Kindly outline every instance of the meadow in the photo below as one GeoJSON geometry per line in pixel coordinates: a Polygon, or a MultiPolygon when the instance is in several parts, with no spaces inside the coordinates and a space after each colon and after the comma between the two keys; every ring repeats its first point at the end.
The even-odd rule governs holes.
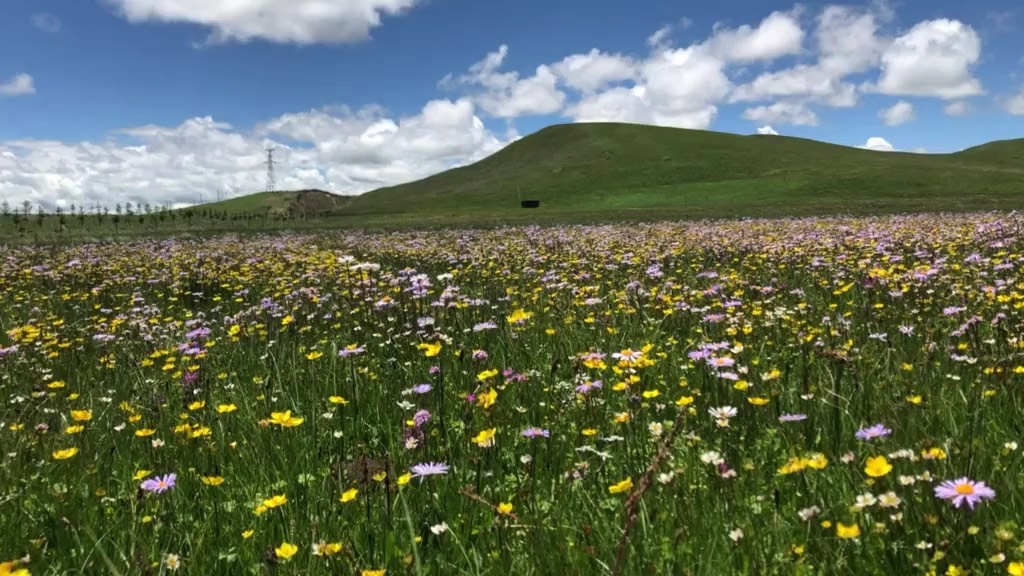
{"type": "Polygon", "coordinates": [[[503,228],[487,230],[262,235],[6,248],[0,265],[0,574],[357,574],[363,576],[410,574],[807,574],[1024,574],[1024,312],[1024,217],[1017,214],[978,214],[503,228]]]}

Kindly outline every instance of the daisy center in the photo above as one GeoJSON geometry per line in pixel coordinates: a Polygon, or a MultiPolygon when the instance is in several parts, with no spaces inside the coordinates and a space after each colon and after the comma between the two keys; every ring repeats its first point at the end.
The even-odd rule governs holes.
{"type": "Polygon", "coordinates": [[[958,484],[955,488],[956,493],[960,495],[971,495],[975,493],[974,487],[970,484],[963,483],[965,484],[958,484]]]}

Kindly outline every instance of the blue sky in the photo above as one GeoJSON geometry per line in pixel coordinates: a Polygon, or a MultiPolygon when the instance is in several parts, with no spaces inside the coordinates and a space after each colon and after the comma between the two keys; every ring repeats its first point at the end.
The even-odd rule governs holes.
{"type": "Polygon", "coordinates": [[[203,187],[208,195],[245,193],[262,186],[259,153],[268,142],[280,144],[284,185],[314,185],[349,194],[414,178],[492,153],[512,139],[553,123],[593,120],[620,120],[745,133],[769,126],[778,133],[856,146],[878,137],[899,150],[953,151],[987,141],[1024,136],[1024,9],[1014,0],[803,3],[722,0],[717,2],[541,0],[506,2],[455,0],[4,0],[0,13],[0,193],[10,200],[54,204],[117,197],[185,203],[203,187]],[[582,70],[573,71],[566,60],[574,55],[582,70]],[[492,65],[472,67],[492,54],[492,65]],[[829,53],[826,42],[841,43],[829,53]]]}

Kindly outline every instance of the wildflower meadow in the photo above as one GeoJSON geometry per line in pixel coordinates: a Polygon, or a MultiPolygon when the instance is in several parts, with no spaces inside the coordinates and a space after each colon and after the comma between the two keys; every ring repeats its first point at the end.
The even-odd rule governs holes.
{"type": "Polygon", "coordinates": [[[460,574],[703,574],[1024,574],[1024,252],[1023,217],[1013,213],[369,233],[337,232],[6,248],[0,259],[0,574],[332,574],[383,575],[460,574]]]}

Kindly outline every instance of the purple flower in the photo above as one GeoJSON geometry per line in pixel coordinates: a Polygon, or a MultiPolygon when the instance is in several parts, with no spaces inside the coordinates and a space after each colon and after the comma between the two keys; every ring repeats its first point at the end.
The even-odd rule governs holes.
{"type": "Polygon", "coordinates": [[[161,477],[159,476],[148,479],[142,482],[140,486],[141,489],[149,492],[162,493],[174,487],[176,483],[176,473],[171,473],[161,477]]]}
{"type": "Polygon", "coordinates": [[[531,427],[524,429],[521,433],[521,435],[527,438],[532,438],[541,437],[548,438],[550,434],[548,430],[535,427],[531,427]]]}
{"type": "Polygon", "coordinates": [[[472,355],[473,360],[478,361],[483,361],[488,359],[488,353],[483,350],[475,350],[472,355]]]}
{"type": "Polygon", "coordinates": [[[586,394],[596,388],[601,388],[604,383],[600,380],[595,380],[593,381],[586,381],[579,385],[575,388],[576,392],[580,394],[586,394]]]}
{"type": "Polygon", "coordinates": [[[413,420],[416,427],[421,427],[427,423],[432,417],[431,413],[428,410],[422,409],[414,413],[413,420]]]}
{"type": "Polygon", "coordinates": [[[428,462],[414,465],[411,469],[413,477],[422,477],[434,475],[444,475],[448,473],[449,467],[447,464],[441,463],[428,462]]]}
{"type": "Polygon", "coordinates": [[[781,423],[801,421],[807,419],[807,415],[803,414],[782,414],[778,419],[781,423]]]}
{"type": "Polygon", "coordinates": [[[873,439],[887,436],[893,432],[882,424],[877,424],[870,427],[859,430],[855,433],[856,438],[865,441],[869,441],[873,439]]]}
{"type": "Polygon", "coordinates": [[[418,394],[427,394],[432,388],[431,384],[426,383],[416,385],[412,388],[412,392],[418,394]]]}
{"type": "Polygon", "coordinates": [[[965,501],[973,511],[976,504],[982,500],[995,498],[995,491],[983,482],[973,481],[966,477],[953,480],[948,480],[936,486],[934,491],[937,498],[951,500],[955,508],[960,508],[965,501]]]}
{"type": "Polygon", "coordinates": [[[438,374],[441,370],[440,366],[431,366],[428,371],[429,374],[434,375],[438,374]]]}

